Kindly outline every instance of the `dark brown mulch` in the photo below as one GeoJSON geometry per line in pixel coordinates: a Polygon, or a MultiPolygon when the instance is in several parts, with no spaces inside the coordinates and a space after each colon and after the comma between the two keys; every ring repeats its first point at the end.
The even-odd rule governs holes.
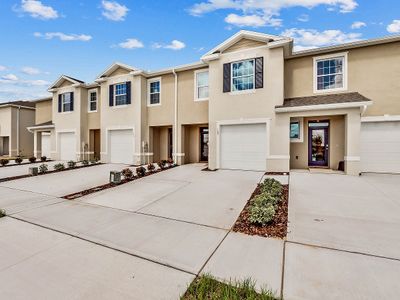
{"type": "Polygon", "coordinates": [[[83,168],[91,167],[93,166],[100,165],[103,163],[95,163],[97,164],[93,164],[85,166],[77,166],[73,168],[66,168],[62,170],[51,170],[44,173],[39,173],[39,174],[35,176],[29,175],[30,174],[16,176],[3,178],[0,179],[0,183],[24,178],[40,176],[49,174],[61,172],[78,169],[83,168]]]}
{"type": "Polygon", "coordinates": [[[19,166],[24,165],[34,164],[41,163],[51,162],[54,160],[50,160],[42,161],[38,160],[32,163],[30,162],[23,162],[19,164],[15,163],[13,164],[9,164],[2,166],[0,166],[0,168],[7,167],[19,166]]]}
{"type": "Polygon", "coordinates": [[[159,169],[154,171],[150,173],[146,173],[144,176],[138,177],[134,176],[133,178],[129,179],[125,179],[121,180],[121,183],[117,184],[113,184],[109,183],[88,189],[75,193],[64,196],[62,198],[69,200],[74,200],[81,197],[94,193],[104,190],[119,186],[126,183],[131,182],[140,178],[141,178],[167,170],[175,167],[176,166],[172,166],[163,169],[159,169]]]}
{"type": "Polygon", "coordinates": [[[264,237],[272,237],[284,239],[287,234],[288,212],[288,203],[289,185],[283,185],[283,191],[282,200],[279,204],[273,221],[265,226],[255,225],[250,223],[248,219],[248,211],[250,204],[250,200],[257,195],[260,194],[260,186],[257,187],[248,201],[235,224],[232,231],[244,233],[250,235],[258,235],[264,237]]]}
{"type": "Polygon", "coordinates": [[[272,176],[276,175],[280,176],[278,175],[289,175],[289,172],[266,172],[265,175],[272,175],[272,176]]]}

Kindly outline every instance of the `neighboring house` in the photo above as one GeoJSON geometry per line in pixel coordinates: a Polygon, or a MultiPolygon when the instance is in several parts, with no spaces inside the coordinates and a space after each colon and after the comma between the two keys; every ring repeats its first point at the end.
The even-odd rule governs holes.
{"type": "Polygon", "coordinates": [[[396,36],[298,52],[293,52],[293,39],[247,31],[241,31],[207,53],[196,63],[153,72],[148,72],[116,62],[102,73],[93,84],[86,84],[74,78],[63,76],[48,89],[53,93],[52,112],[51,148],[55,159],[80,159],[97,156],[104,162],[138,164],[172,158],[179,164],[207,161],[210,169],[233,169],[284,172],[294,169],[319,168],[344,169],[346,173],[355,175],[361,172],[400,172],[400,97],[397,91],[400,87],[400,37],[396,36]]]}
{"type": "Polygon", "coordinates": [[[35,112],[34,104],[27,101],[13,101],[15,102],[0,103],[0,156],[14,157],[19,156],[28,157],[33,155],[33,137],[26,128],[34,124],[35,112]]]}

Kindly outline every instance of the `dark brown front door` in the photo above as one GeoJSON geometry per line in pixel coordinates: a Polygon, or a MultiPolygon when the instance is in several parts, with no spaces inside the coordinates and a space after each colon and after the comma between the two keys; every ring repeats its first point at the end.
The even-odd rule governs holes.
{"type": "Polygon", "coordinates": [[[172,159],[173,153],[173,135],[172,128],[168,128],[168,158],[171,159],[172,159]]]}
{"type": "Polygon", "coordinates": [[[209,133],[209,129],[206,127],[201,127],[200,130],[200,161],[208,161],[208,151],[209,133]]]}
{"type": "Polygon", "coordinates": [[[314,166],[327,167],[329,164],[329,121],[321,121],[319,122],[309,122],[309,130],[308,134],[309,146],[309,166],[314,166]]]}

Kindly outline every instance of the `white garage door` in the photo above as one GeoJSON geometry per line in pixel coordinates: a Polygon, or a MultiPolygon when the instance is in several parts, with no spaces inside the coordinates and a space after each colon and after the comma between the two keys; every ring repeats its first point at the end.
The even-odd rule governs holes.
{"type": "Polygon", "coordinates": [[[69,160],[75,161],[76,159],[76,137],[75,133],[59,133],[59,145],[60,159],[64,161],[71,161],[69,160]]]}
{"type": "Polygon", "coordinates": [[[133,163],[134,145],[134,139],[133,130],[110,130],[109,133],[109,139],[110,163],[120,163],[131,164],[133,163]]]}
{"type": "Polygon", "coordinates": [[[236,169],[247,170],[266,171],[266,165],[267,141],[266,128],[266,124],[242,124],[238,125],[223,125],[220,129],[220,168],[227,169],[236,169]]]}
{"type": "Polygon", "coordinates": [[[362,172],[400,173],[400,122],[372,122],[370,123],[362,123],[361,132],[361,166],[362,172]]]}
{"type": "Polygon", "coordinates": [[[51,143],[50,134],[48,133],[42,133],[41,143],[42,147],[42,156],[46,156],[48,158],[52,157],[51,156],[51,143]]]}

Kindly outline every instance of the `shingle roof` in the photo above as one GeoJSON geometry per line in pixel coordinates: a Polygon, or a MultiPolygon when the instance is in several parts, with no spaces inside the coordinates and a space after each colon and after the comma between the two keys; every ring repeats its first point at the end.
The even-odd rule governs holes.
{"type": "Polygon", "coordinates": [[[350,93],[341,93],[337,94],[321,95],[304,97],[288,98],[284,100],[284,104],[276,107],[277,108],[285,108],[305,106],[323,105],[330,104],[346,103],[363,102],[367,102],[371,100],[362,95],[357,92],[350,93]]]}
{"type": "Polygon", "coordinates": [[[34,103],[30,101],[9,101],[11,102],[0,103],[0,106],[11,105],[19,106],[32,107],[34,108],[35,107],[35,103],[34,103]]]}

